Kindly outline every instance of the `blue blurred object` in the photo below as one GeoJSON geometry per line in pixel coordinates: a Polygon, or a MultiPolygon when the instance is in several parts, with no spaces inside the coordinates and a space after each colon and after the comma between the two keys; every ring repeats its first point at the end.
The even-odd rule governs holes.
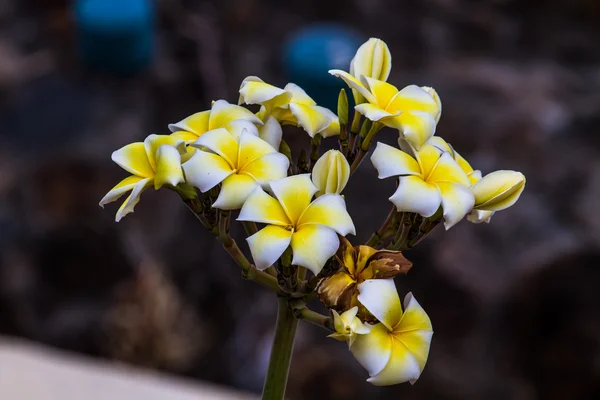
{"type": "Polygon", "coordinates": [[[91,68],[122,75],[133,74],[148,65],[153,56],[155,35],[154,10],[154,0],[76,0],[74,7],[74,12],[77,28],[79,52],[85,63],[91,68]]]}
{"type": "MultiPolygon", "coordinates": [[[[289,81],[297,84],[303,88],[318,104],[329,108],[333,111],[337,112],[337,100],[340,89],[346,87],[342,80],[331,76],[327,71],[331,69],[342,69],[348,72],[350,62],[358,48],[364,40],[359,33],[348,27],[336,24],[314,24],[295,33],[285,44],[284,57],[285,70],[289,81]]],[[[352,96],[348,92],[350,101],[352,96]]]]}

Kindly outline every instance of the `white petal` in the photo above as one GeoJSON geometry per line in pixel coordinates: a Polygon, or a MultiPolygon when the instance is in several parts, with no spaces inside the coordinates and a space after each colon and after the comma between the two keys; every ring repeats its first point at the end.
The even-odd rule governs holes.
{"type": "Polygon", "coordinates": [[[278,200],[272,197],[259,187],[257,187],[246,200],[237,219],[239,221],[249,221],[277,225],[285,227],[291,225],[291,221],[290,221],[278,200]]]}
{"type": "Polygon", "coordinates": [[[110,190],[101,200],[99,204],[102,208],[104,205],[115,201],[129,191],[131,191],[137,183],[146,178],[133,175],[126,178],[121,181],[110,190]]]}
{"type": "Polygon", "coordinates": [[[355,106],[355,110],[368,119],[372,121],[379,121],[383,120],[387,118],[399,116],[401,112],[391,113],[383,109],[376,105],[368,103],[363,103],[355,106]]]}
{"type": "Polygon", "coordinates": [[[398,211],[405,212],[412,212],[417,213],[425,217],[431,217],[438,209],[441,202],[441,197],[438,189],[435,185],[429,184],[416,176],[400,177],[398,187],[393,195],[389,199],[396,207],[398,211]]]}
{"type": "Polygon", "coordinates": [[[316,105],[316,102],[299,86],[293,83],[289,83],[283,88],[292,94],[291,102],[304,105],[311,106],[316,105]]]}
{"type": "Polygon", "coordinates": [[[135,206],[139,202],[141,193],[148,188],[152,186],[152,179],[146,178],[147,179],[140,180],[133,188],[131,193],[124,202],[118,210],[116,214],[116,222],[119,222],[122,218],[128,214],[133,212],[135,206]]]}
{"type": "Polygon", "coordinates": [[[312,137],[329,126],[332,121],[328,116],[315,107],[294,103],[290,103],[289,108],[291,112],[297,120],[299,126],[300,126],[312,137]]]}
{"type": "Polygon", "coordinates": [[[294,232],[292,237],[291,244],[293,252],[293,257],[292,264],[304,267],[310,270],[315,276],[319,273],[329,258],[335,254],[339,246],[339,240],[335,231],[327,227],[318,225],[304,225],[294,232]]]}
{"type": "Polygon", "coordinates": [[[224,100],[218,100],[213,105],[211,109],[209,121],[208,130],[220,128],[231,121],[241,119],[246,120],[258,125],[262,125],[263,123],[257,116],[247,109],[237,105],[231,104],[224,100]]]}
{"type": "Polygon", "coordinates": [[[400,320],[402,316],[402,309],[399,297],[393,279],[369,279],[358,285],[359,292],[358,301],[372,314],[391,331],[400,320]]]}
{"type": "Polygon", "coordinates": [[[386,144],[378,142],[374,151],[371,157],[371,161],[378,172],[378,178],[383,179],[393,176],[415,175],[420,176],[420,167],[416,160],[408,154],[400,150],[386,144]]]}
{"type": "Polygon", "coordinates": [[[313,201],[306,209],[298,220],[297,227],[299,228],[305,225],[313,225],[315,224],[327,226],[343,236],[350,234],[356,235],[355,228],[351,218],[347,211],[343,197],[337,194],[325,194],[313,201]]]}
{"type": "Polygon", "coordinates": [[[140,142],[136,142],[127,145],[113,152],[111,158],[115,163],[125,170],[133,174],[141,177],[150,178],[154,176],[154,171],[152,166],[149,161],[145,148],[144,143],[140,142]]]}
{"type": "Polygon", "coordinates": [[[279,150],[280,145],[282,138],[282,127],[275,117],[269,115],[266,118],[265,122],[263,126],[259,127],[258,132],[259,137],[264,140],[271,145],[274,149],[279,150]]]}
{"type": "Polygon", "coordinates": [[[176,123],[168,125],[168,129],[172,132],[181,131],[193,132],[195,136],[199,136],[208,130],[208,123],[210,114],[210,110],[200,112],[196,113],[176,123]]]}
{"type": "Polygon", "coordinates": [[[250,134],[254,136],[259,136],[258,132],[258,128],[252,122],[244,120],[234,120],[224,125],[224,129],[226,129],[235,139],[239,141],[242,132],[246,131],[250,134]]]}
{"type": "Polygon", "coordinates": [[[235,138],[224,128],[218,128],[207,132],[198,138],[198,140],[191,146],[198,148],[204,147],[217,154],[227,161],[231,168],[236,168],[239,149],[239,144],[235,138]]]}
{"type": "Polygon", "coordinates": [[[242,170],[250,163],[267,154],[277,152],[274,148],[265,141],[258,137],[245,132],[240,136],[239,149],[237,160],[237,169],[242,170]]]}
{"type": "Polygon", "coordinates": [[[374,97],[369,91],[363,84],[362,82],[353,76],[344,71],[336,69],[332,69],[327,72],[332,75],[343,79],[350,88],[357,91],[361,95],[369,101],[369,102],[374,103],[376,102],[374,97]]]}
{"type": "Polygon", "coordinates": [[[263,270],[274,264],[289,246],[292,236],[292,231],[279,226],[269,225],[246,239],[248,243],[256,266],[259,270],[263,270]]]}
{"type": "Polygon", "coordinates": [[[197,187],[203,192],[210,190],[229,176],[234,173],[230,166],[221,156],[203,151],[199,150],[182,166],[186,179],[186,181],[193,186],[197,187]]]}
{"type": "Polygon", "coordinates": [[[224,210],[233,210],[240,209],[248,197],[256,188],[258,184],[252,177],[245,175],[232,174],[225,179],[219,193],[217,200],[213,203],[212,207],[224,210]]]}
{"type": "Polygon", "coordinates": [[[358,335],[350,348],[353,355],[357,360],[368,372],[370,376],[374,376],[382,371],[388,363],[391,356],[392,348],[392,337],[388,329],[383,324],[379,323],[370,327],[370,333],[363,335],[358,335]]]}
{"type": "Polygon", "coordinates": [[[420,375],[421,371],[419,364],[415,357],[413,355],[399,339],[392,337],[392,347],[390,359],[384,369],[378,374],[368,379],[367,382],[377,386],[384,386],[397,384],[409,381],[413,382],[417,380],[420,375]]]}
{"type": "Polygon", "coordinates": [[[185,181],[183,174],[181,162],[181,156],[179,152],[175,147],[168,145],[161,145],[156,154],[156,164],[157,162],[154,184],[155,189],[158,189],[164,185],[167,184],[174,186],[185,181]]]}
{"type": "Polygon", "coordinates": [[[465,217],[473,208],[475,201],[474,197],[470,190],[467,187],[460,184],[449,182],[438,182],[437,185],[441,194],[444,219],[444,225],[447,231],[449,229],[465,217]]]}

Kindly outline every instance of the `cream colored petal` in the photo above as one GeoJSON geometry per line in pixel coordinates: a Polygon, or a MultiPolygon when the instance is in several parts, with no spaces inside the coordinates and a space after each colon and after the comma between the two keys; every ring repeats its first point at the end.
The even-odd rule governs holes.
{"type": "Polygon", "coordinates": [[[384,125],[398,129],[403,137],[418,151],[435,133],[436,127],[435,121],[432,116],[427,113],[420,111],[404,111],[398,116],[384,119],[381,121],[384,125]]]}
{"type": "Polygon", "coordinates": [[[339,119],[335,113],[328,109],[324,107],[318,106],[313,106],[313,108],[330,119],[330,124],[324,129],[318,132],[323,138],[331,137],[332,136],[336,136],[340,134],[340,128],[339,119]]]}
{"type": "Polygon", "coordinates": [[[476,208],[488,211],[499,211],[507,208],[511,206],[517,201],[524,189],[526,180],[524,175],[520,172],[504,170],[500,170],[488,174],[472,186],[471,190],[475,197],[476,208]]]}
{"type": "Polygon", "coordinates": [[[157,164],[154,181],[154,188],[158,189],[164,185],[167,184],[174,186],[185,181],[182,169],[181,160],[181,156],[178,150],[172,146],[168,145],[161,145],[156,154],[156,162],[157,164]]]}
{"type": "Polygon", "coordinates": [[[357,91],[361,95],[368,101],[371,103],[376,103],[375,98],[363,84],[360,80],[351,75],[344,71],[336,69],[332,69],[327,72],[332,75],[337,77],[343,79],[350,88],[357,91]]]}
{"type": "Polygon", "coordinates": [[[127,145],[113,152],[111,158],[120,167],[134,175],[147,178],[150,178],[154,176],[154,170],[148,159],[144,145],[142,142],[136,142],[127,145]]]}
{"type": "Polygon", "coordinates": [[[350,167],[346,159],[340,151],[336,150],[329,150],[320,157],[315,164],[312,173],[312,181],[318,189],[320,194],[340,194],[345,187],[349,179],[350,167]]]}
{"type": "Polygon", "coordinates": [[[157,165],[157,154],[158,150],[161,146],[166,145],[176,148],[179,154],[186,154],[186,145],[184,141],[176,136],[170,135],[158,135],[152,134],[147,137],[144,142],[144,145],[148,160],[153,169],[156,171],[157,165]]]}
{"type": "Polygon", "coordinates": [[[268,225],[247,239],[256,268],[263,270],[274,264],[289,246],[292,236],[292,231],[279,226],[268,225]]]}
{"type": "Polygon", "coordinates": [[[421,371],[418,361],[405,345],[397,337],[392,337],[391,355],[388,363],[380,373],[368,379],[367,382],[377,386],[385,386],[397,384],[409,381],[413,383],[417,380],[420,375],[421,371]]]}
{"type": "Polygon", "coordinates": [[[302,105],[313,106],[317,104],[301,87],[293,83],[288,83],[284,89],[292,94],[292,97],[290,102],[302,105]]]}
{"type": "Polygon", "coordinates": [[[268,188],[269,181],[281,179],[286,177],[289,166],[289,159],[281,153],[273,152],[258,158],[244,167],[239,173],[253,177],[263,188],[268,188]]]}
{"type": "Polygon", "coordinates": [[[289,103],[289,109],[296,119],[299,126],[301,127],[312,137],[327,128],[332,122],[330,118],[316,107],[293,103],[289,103]]]}
{"type": "Polygon", "coordinates": [[[374,151],[371,157],[371,161],[376,169],[377,170],[379,179],[384,179],[393,176],[415,175],[421,177],[419,165],[416,160],[406,153],[398,149],[383,143],[378,142],[374,151]]]}
{"type": "Polygon", "coordinates": [[[402,309],[399,297],[393,279],[369,279],[358,285],[359,292],[358,301],[373,315],[390,330],[394,328],[400,320],[402,316],[402,309]]]}
{"type": "Polygon", "coordinates": [[[470,190],[465,186],[451,182],[436,182],[436,186],[439,188],[442,200],[442,204],[444,219],[444,225],[447,231],[449,229],[465,217],[473,208],[475,200],[470,190]]]}
{"type": "Polygon", "coordinates": [[[347,212],[345,202],[342,196],[335,194],[325,194],[312,202],[305,210],[299,219],[297,223],[298,228],[308,225],[313,225],[317,224],[326,226],[334,230],[339,234],[343,236],[350,234],[356,234],[354,225],[350,216],[347,212]]]}
{"type": "Polygon", "coordinates": [[[208,123],[210,115],[210,110],[200,112],[196,113],[176,123],[168,125],[168,129],[172,132],[180,131],[186,131],[194,133],[197,137],[201,135],[208,130],[208,123]]]}
{"type": "Polygon", "coordinates": [[[393,195],[389,199],[396,207],[398,212],[413,212],[421,215],[425,217],[431,217],[438,209],[442,200],[438,188],[434,185],[428,183],[416,176],[400,177],[398,187],[393,195]]]}
{"type": "Polygon", "coordinates": [[[285,90],[269,84],[254,76],[248,76],[242,83],[239,91],[240,93],[239,103],[254,104],[259,104],[264,105],[268,113],[275,108],[285,106],[288,104],[292,96],[291,94],[285,90]]]}
{"type": "Polygon", "coordinates": [[[252,177],[245,175],[232,174],[224,180],[217,199],[212,205],[212,207],[224,210],[236,210],[241,208],[248,197],[256,188],[258,184],[252,177]]]}
{"type": "Polygon", "coordinates": [[[346,327],[350,327],[350,326],[353,322],[358,312],[358,308],[359,307],[355,306],[345,311],[340,315],[340,319],[343,324],[344,328],[346,327]]]}
{"type": "Polygon", "coordinates": [[[383,40],[375,38],[370,38],[369,40],[359,47],[352,61],[352,72],[354,76],[359,77],[363,75],[384,81],[386,81],[389,75],[391,68],[391,63],[392,59],[391,54],[387,45],[383,40]]]}
{"type": "Polygon", "coordinates": [[[368,88],[370,92],[374,97],[375,101],[374,103],[381,108],[388,111],[393,114],[396,113],[396,114],[405,110],[400,109],[395,109],[387,106],[391,100],[399,93],[397,88],[391,84],[387,82],[365,76],[361,76],[360,79],[364,86],[368,88]]]}
{"type": "Polygon", "coordinates": [[[416,85],[409,85],[398,92],[396,96],[391,100],[387,108],[390,112],[397,111],[420,111],[429,114],[433,119],[434,126],[436,123],[436,118],[442,110],[431,94],[416,85]]]}
{"type": "Polygon", "coordinates": [[[198,188],[203,192],[210,190],[235,172],[231,167],[221,156],[200,150],[198,150],[190,159],[182,165],[186,180],[189,184],[198,188]]]}
{"type": "Polygon", "coordinates": [[[390,359],[392,351],[392,337],[388,329],[383,324],[379,323],[370,327],[370,333],[363,335],[358,335],[350,348],[350,350],[359,363],[367,370],[370,376],[376,375],[382,371],[388,363],[390,359]]]}
{"type": "Polygon", "coordinates": [[[293,252],[293,257],[292,264],[304,267],[308,269],[315,275],[319,273],[329,258],[335,254],[339,246],[339,240],[335,231],[327,227],[319,225],[304,225],[292,234],[291,244],[293,252]]]}
{"type": "Polygon", "coordinates": [[[182,140],[187,144],[190,144],[196,141],[198,137],[198,135],[188,131],[175,131],[170,135],[182,140]]]}
{"type": "Polygon", "coordinates": [[[242,171],[248,164],[269,153],[276,153],[276,151],[270,144],[256,136],[246,132],[245,132],[240,136],[237,169],[242,171]]]}
{"type": "Polygon", "coordinates": [[[289,219],[293,224],[297,223],[300,217],[310,203],[312,198],[317,190],[310,178],[310,174],[301,174],[277,180],[270,181],[269,185],[272,192],[279,201],[289,219]]]}
{"type": "Polygon", "coordinates": [[[102,208],[104,205],[115,201],[129,191],[131,191],[137,183],[145,178],[133,175],[126,178],[121,181],[110,190],[101,200],[99,204],[102,208]]]}
{"type": "Polygon", "coordinates": [[[239,141],[241,134],[245,131],[254,136],[259,136],[258,129],[252,122],[244,120],[236,120],[229,122],[222,127],[227,130],[235,139],[239,141]]]}
{"type": "Polygon", "coordinates": [[[467,220],[472,223],[478,224],[481,223],[489,223],[491,219],[495,212],[493,211],[472,210],[467,216],[467,220]]]}
{"type": "Polygon", "coordinates": [[[210,130],[200,137],[198,139],[192,146],[198,148],[204,147],[219,155],[229,164],[232,169],[236,169],[238,164],[238,158],[239,144],[233,136],[224,128],[220,128],[218,129],[210,130]]]}
{"type": "Polygon", "coordinates": [[[424,86],[420,88],[422,89],[432,96],[439,109],[438,113],[434,116],[436,123],[438,123],[441,116],[442,111],[442,107],[441,100],[436,90],[431,87],[428,87],[424,86]]]}
{"type": "Polygon", "coordinates": [[[117,211],[115,220],[118,222],[126,215],[133,212],[135,206],[139,202],[141,193],[148,188],[152,186],[152,178],[146,178],[141,180],[135,184],[131,193],[117,211]]]}
{"type": "Polygon", "coordinates": [[[258,128],[258,134],[260,138],[264,140],[271,145],[274,149],[279,150],[280,145],[282,138],[282,128],[279,122],[273,116],[269,115],[265,119],[264,125],[258,128]]]}
{"type": "Polygon", "coordinates": [[[444,182],[449,182],[458,183],[467,187],[471,185],[470,179],[460,166],[455,161],[450,153],[443,153],[427,177],[426,180],[431,183],[444,182]]]}
{"type": "Polygon", "coordinates": [[[482,179],[482,174],[480,170],[475,170],[470,173],[468,173],[468,175],[471,185],[473,185],[482,179]]]}
{"type": "Polygon", "coordinates": [[[381,121],[383,124],[385,120],[393,117],[397,117],[400,113],[390,113],[386,111],[382,108],[377,105],[372,104],[368,103],[363,103],[355,106],[355,110],[359,113],[364,116],[368,119],[372,121],[381,121]]]}
{"type": "Polygon", "coordinates": [[[257,116],[247,109],[237,105],[231,104],[224,100],[218,100],[212,106],[209,119],[208,130],[220,128],[231,121],[241,119],[246,120],[258,125],[262,125],[263,123],[257,116]]]}
{"type": "Polygon", "coordinates": [[[278,200],[272,197],[259,187],[257,187],[246,200],[237,219],[239,221],[249,221],[261,223],[277,225],[285,227],[291,225],[291,221],[290,221],[278,200]]]}
{"type": "Polygon", "coordinates": [[[355,317],[352,322],[350,328],[351,326],[351,330],[357,334],[361,335],[368,334],[370,331],[370,327],[362,322],[358,317],[355,317]]]}

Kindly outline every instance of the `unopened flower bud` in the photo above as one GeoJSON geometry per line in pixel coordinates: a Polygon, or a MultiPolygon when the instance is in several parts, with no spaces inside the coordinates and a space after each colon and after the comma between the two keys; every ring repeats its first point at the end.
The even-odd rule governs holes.
{"type": "Polygon", "coordinates": [[[507,208],[513,205],[518,199],[524,188],[526,180],[524,174],[514,171],[500,170],[488,174],[472,186],[471,190],[475,198],[475,204],[474,209],[478,210],[493,211],[499,211],[507,208]]]}
{"type": "Polygon", "coordinates": [[[330,150],[325,153],[316,161],[312,174],[312,180],[314,184],[318,189],[318,195],[327,194],[340,194],[347,184],[350,174],[350,166],[342,153],[337,150],[330,150]]]}

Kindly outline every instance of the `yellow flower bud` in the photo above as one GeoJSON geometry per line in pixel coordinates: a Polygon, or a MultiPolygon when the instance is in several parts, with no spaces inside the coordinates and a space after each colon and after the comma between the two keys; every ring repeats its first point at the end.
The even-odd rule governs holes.
{"type": "Polygon", "coordinates": [[[359,47],[351,63],[351,74],[359,79],[361,75],[383,81],[387,81],[391,68],[391,54],[387,45],[383,40],[375,38],[371,38],[359,47]]]}
{"type": "Polygon", "coordinates": [[[347,184],[350,174],[350,167],[344,155],[339,150],[329,150],[320,157],[315,164],[312,174],[312,180],[314,184],[318,189],[317,195],[328,194],[340,194],[347,184]]]}
{"type": "Polygon", "coordinates": [[[520,172],[504,170],[500,170],[491,173],[485,176],[471,187],[471,191],[475,197],[475,204],[474,209],[478,210],[493,211],[499,211],[507,208],[513,205],[518,199],[524,188],[526,180],[524,175],[520,172]]]}

